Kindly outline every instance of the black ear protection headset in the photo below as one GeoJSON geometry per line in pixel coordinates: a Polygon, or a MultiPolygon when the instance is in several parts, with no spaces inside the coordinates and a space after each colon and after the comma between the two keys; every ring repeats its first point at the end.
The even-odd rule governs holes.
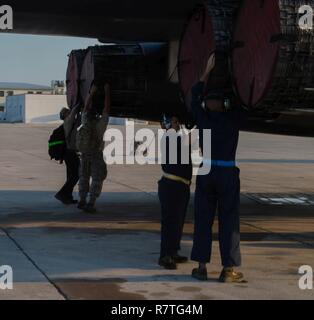
{"type": "Polygon", "coordinates": [[[166,115],[167,114],[163,114],[161,121],[161,125],[167,130],[169,130],[171,127],[172,126],[171,121],[171,117],[166,115]]]}
{"type": "Polygon", "coordinates": [[[212,100],[222,100],[223,102],[223,106],[226,112],[232,110],[233,106],[233,105],[230,98],[223,95],[223,94],[210,93],[203,97],[202,107],[205,109],[206,109],[206,102],[212,100]]]}

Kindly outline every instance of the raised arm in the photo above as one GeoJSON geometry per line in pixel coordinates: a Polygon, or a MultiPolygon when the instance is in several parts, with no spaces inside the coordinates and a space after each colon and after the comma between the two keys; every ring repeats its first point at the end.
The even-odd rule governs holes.
{"type": "Polygon", "coordinates": [[[72,122],[74,121],[77,114],[80,110],[80,106],[82,105],[78,104],[74,106],[71,111],[69,115],[65,120],[69,120],[67,121],[72,122]]]}
{"type": "Polygon", "coordinates": [[[191,107],[194,118],[197,120],[198,116],[204,112],[203,108],[202,107],[202,96],[204,92],[204,88],[205,84],[207,81],[210,74],[214,68],[215,66],[215,53],[213,53],[210,57],[208,61],[205,69],[204,72],[200,78],[199,82],[192,88],[192,100],[191,107]]]}
{"type": "Polygon", "coordinates": [[[200,79],[200,82],[205,82],[207,81],[210,74],[213,69],[214,69],[215,65],[215,53],[212,53],[211,56],[210,56],[205,69],[203,74],[200,79]]]}
{"type": "Polygon", "coordinates": [[[84,105],[83,113],[89,112],[92,107],[92,102],[94,97],[97,92],[98,89],[96,85],[94,83],[91,88],[88,96],[85,102],[85,107],[84,105]]]}

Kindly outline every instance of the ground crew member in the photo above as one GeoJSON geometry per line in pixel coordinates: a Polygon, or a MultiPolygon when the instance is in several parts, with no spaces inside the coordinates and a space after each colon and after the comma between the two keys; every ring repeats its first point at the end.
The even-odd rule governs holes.
{"type": "Polygon", "coordinates": [[[216,93],[210,94],[207,98],[203,98],[204,92],[204,85],[215,66],[215,54],[210,57],[205,71],[198,84],[193,88],[192,109],[196,123],[200,131],[200,146],[203,151],[202,129],[211,129],[211,159],[204,159],[204,163],[211,161],[211,173],[197,176],[195,199],[195,225],[193,246],[191,259],[200,263],[199,267],[193,270],[192,276],[199,280],[207,280],[207,271],[206,264],[210,262],[212,243],[212,228],[216,212],[218,207],[219,229],[219,239],[220,251],[223,268],[219,278],[220,282],[243,282],[243,274],[233,269],[241,265],[239,218],[240,189],[239,170],[236,166],[235,160],[238,143],[240,125],[245,114],[241,107],[234,106],[228,96],[220,96],[216,93]],[[210,100],[207,108],[206,99],[210,100]],[[230,106],[234,108],[227,111],[230,106]]]}
{"type": "Polygon", "coordinates": [[[64,161],[66,165],[67,178],[66,182],[59,192],[54,197],[66,205],[71,204],[75,204],[79,201],[73,199],[73,190],[78,182],[79,178],[79,168],[80,162],[79,157],[77,153],[76,146],[76,138],[77,128],[79,124],[79,120],[77,116],[80,110],[80,106],[76,106],[71,110],[67,108],[63,108],[60,112],[60,119],[64,121],[63,125],[66,142],[66,148],[64,156],[64,161]]]}
{"type": "Polygon", "coordinates": [[[78,206],[78,208],[90,213],[95,213],[96,211],[95,204],[97,199],[101,194],[103,183],[107,176],[107,167],[105,162],[103,153],[104,147],[104,134],[107,128],[110,110],[110,92],[109,85],[105,85],[105,106],[101,115],[93,105],[93,102],[99,93],[99,90],[96,85],[92,85],[89,96],[85,105],[82,115],[82,125],[78,132],[77,141],[78,150],[80,151],[81,155],[80,177],[79,184],[79,190],[80,200],[78,206]],[[87,204],[88,193],[89,195],[89,200],[87,204]],[[90,178],[93,181],[90,183],[90,178]]]}
{"type": "MultiPolygon", "coordinates": [[[[192,165],[189,141],[184,142],[188,149],[189,155],[189,164],[181,164],[181,140],[184,137],[177,135],[177,164],[170,164],[169,157],[169,141],[165,141],[167,151],[165,162],[162,166],[164,174],[158,185],[158,191],[161,207],[161,247],[159,265],[167,269],[176,269],[176,263],[187,263],[188,258],[178,254],[179,251],[187,209],[190,197],[190,188],[192,176],[192,165]]],[[[180,130],[180,126],[179,119],[174,116],[168,119],[168,125],[164,123],[162,125],[162,129],[173,129],[178,133],[180,130]]],[[[189,140],[189,136],[187,136],[186,138],[189,140]]]]}

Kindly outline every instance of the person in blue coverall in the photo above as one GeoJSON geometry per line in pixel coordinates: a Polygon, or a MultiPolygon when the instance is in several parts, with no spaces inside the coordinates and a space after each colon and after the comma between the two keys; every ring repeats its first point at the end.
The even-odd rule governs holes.
{"type": "Polygon", "coordinates": [[[240,197],[240,181],[239,177],[240,171],[236,166],[235,160],[238,143],[240,126],[245,117],[245,110],[232,101],[232,93],[224,92],[210,92],[204,97],[205,84],[215,66],[215,54],[212,54],[208,61],[205,71],[199,82],[192,88],[192,111],[195,121],[200,132],[200,145],[202,152],[205,147],[202,138],[202,130],[211,129],[211,159],[203,159],[203,165],[210,163],[211,169],[207,175],[198,175],[196,184],[195,201],[195,227],[191,259],[198,262],[200,266],[192,271],[192,277],[201,280],[207,280],[207,269],[206,264],[211,261],[212,239],[212,228],[217,208],[219,223],[219,242],[221,258],[223,269],[218,280],[222,282],[243,282],[243,274],[233,269],[241,265],[240,240],[240,217],[239,213],[240,197]]]}

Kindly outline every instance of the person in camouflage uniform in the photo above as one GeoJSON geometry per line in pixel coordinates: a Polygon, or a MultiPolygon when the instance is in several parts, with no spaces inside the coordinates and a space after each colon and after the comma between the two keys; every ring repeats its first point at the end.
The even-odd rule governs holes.
{"type": "Polygon", "coordinates": [[[103,157],[104,143],[103,137],[108,124],[110,109],[110,90],[109,85],[105,85],[105,106],[101,115],[92,109],[94,98],[97,94],[98,89],[96,85],[93,85],[90,91],[90,94],[82,114],[82,126],[79,128],[77,136],[77,147],[81,155],[79,190],[80,200],[78,206],[78,208],[90,213],[96,212],[95,204],[97,199],[101,194],[103,183],[107,176],[107,167],[103,157]],[[89,202],[86,201],[89,194],[89,202]],[[90,184],[90,179],[92,180],[90,184]]]}

